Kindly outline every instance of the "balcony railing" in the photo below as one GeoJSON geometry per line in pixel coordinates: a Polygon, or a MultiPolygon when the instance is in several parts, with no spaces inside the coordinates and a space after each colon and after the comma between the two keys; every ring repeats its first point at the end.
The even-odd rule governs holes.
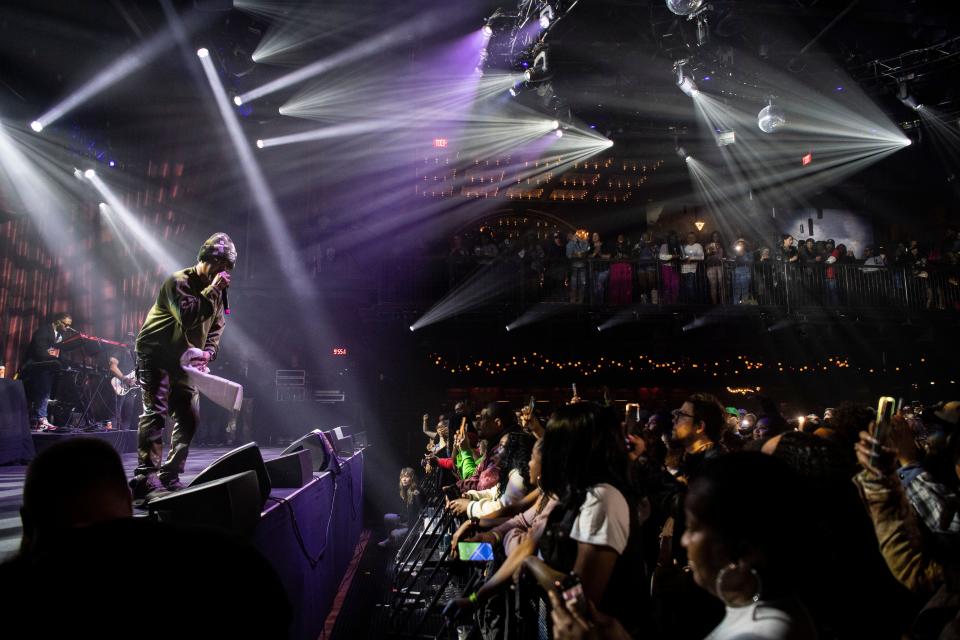
{"type": "Polygon", "coordinates": [[[804,264],[769,261],[738,263],[729,259],[715,263],[667,263],[659,261],[583,259],[530,262],[506,259],[485,263],[418,258],[388,260],[381,274],[379,293],[380,304],[430,304],[462,294],[464,303],[475,308],[487,305],[553,303],[605,308],[641,304],[664,306],[726,306],[749,305],[795,309],[817,307],[843,309],[893,308],[960,312],[960,273],[955,265],[942,265],[935,268],[881,267],[854,263],[832,264],[804,264]]]}

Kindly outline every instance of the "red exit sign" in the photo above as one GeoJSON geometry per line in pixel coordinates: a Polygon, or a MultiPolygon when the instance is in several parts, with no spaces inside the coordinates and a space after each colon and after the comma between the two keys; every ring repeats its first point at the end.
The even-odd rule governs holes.
{"type": "Polygon", "coordinates": [[[809,153],[803,156],[802,157],[802,166],[804,166],[809,165],[812,161],[812,153],[809,153]]]}
{"type": "Polygon", "coordinates": [[[436,148],[446,148],[448,145],[448,139],[444,138],[434,138],[433,141],[433,146],[436,148]]]}
{"type": "Polygon", "coordinates": [[[343,347],[334,347],[332,350],[332,356],[347,356],[348,352],[347,348],[343,347]]]}

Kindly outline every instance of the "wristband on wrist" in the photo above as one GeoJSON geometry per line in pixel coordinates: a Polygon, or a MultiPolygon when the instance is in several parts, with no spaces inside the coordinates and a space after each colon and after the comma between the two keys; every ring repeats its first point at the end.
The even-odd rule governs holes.
{"type": "Polygon", "coordinates": [[[477,604],[478,602],[478,594],[477,592],[473,592],[467,598],[469,602],[473,604],[477,604]]]}

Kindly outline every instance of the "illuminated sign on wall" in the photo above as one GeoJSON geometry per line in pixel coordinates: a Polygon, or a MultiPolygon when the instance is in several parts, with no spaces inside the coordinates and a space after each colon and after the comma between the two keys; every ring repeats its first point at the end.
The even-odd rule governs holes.
{"type": "Polygon", "coordinates": [[[802,165],[804,166],[809,165],[812,161],[812,153],[805,154],[807,155],[802,156],[802,165]]]}
{"type": "Polygon", "coordinates": [[[433,146],[436,148],[446,148],[448,145],[448,139],[444,138],[434,138],[433,141],[433,146]]]}
{"type": "Polygon", "coordinates": [[[346,347],[334,347],[332,350],[332,356],[348,356],[348,351],[346,347]]]}

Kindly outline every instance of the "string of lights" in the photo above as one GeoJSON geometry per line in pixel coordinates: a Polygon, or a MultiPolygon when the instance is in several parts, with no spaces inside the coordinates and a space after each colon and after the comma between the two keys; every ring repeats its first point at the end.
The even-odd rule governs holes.
{"type": "MultiPolygon", "coordinates": [[[[595,359],[576,359],[554,358],[538,351],[495,359],[477,358],[455,363],[438,353],[430,353],[428,359],[436,368],[454,375],[478,374],[494,376],[515,372],[535,373],[548,370],[567,371],[586,378],[617,373],[653,373],[674,375],[696,373],[708,378],[714,378],[761,373],[815,375],[833,371],[845,371],[856,372],[860,375],[906,375],[927,380],[923,374],[928,365],[926,358],[887,367],[859,366],[843,356],[828,356],[823,361],[791,364],[784,361],[767,361],[741,354],[735,357],[698,360],[691,358],[658,359],[644,354],[623,358],[612,358],[601,356],[595,359]]],[[[754,393],[759,387],[727,387],[731,393],[754,393]]],[[[956,380],[947,380],[940,384],[956,384],[956,380]]],[[[929,385],[937,385],[937,380],[929,380],[929,385]]]]}

